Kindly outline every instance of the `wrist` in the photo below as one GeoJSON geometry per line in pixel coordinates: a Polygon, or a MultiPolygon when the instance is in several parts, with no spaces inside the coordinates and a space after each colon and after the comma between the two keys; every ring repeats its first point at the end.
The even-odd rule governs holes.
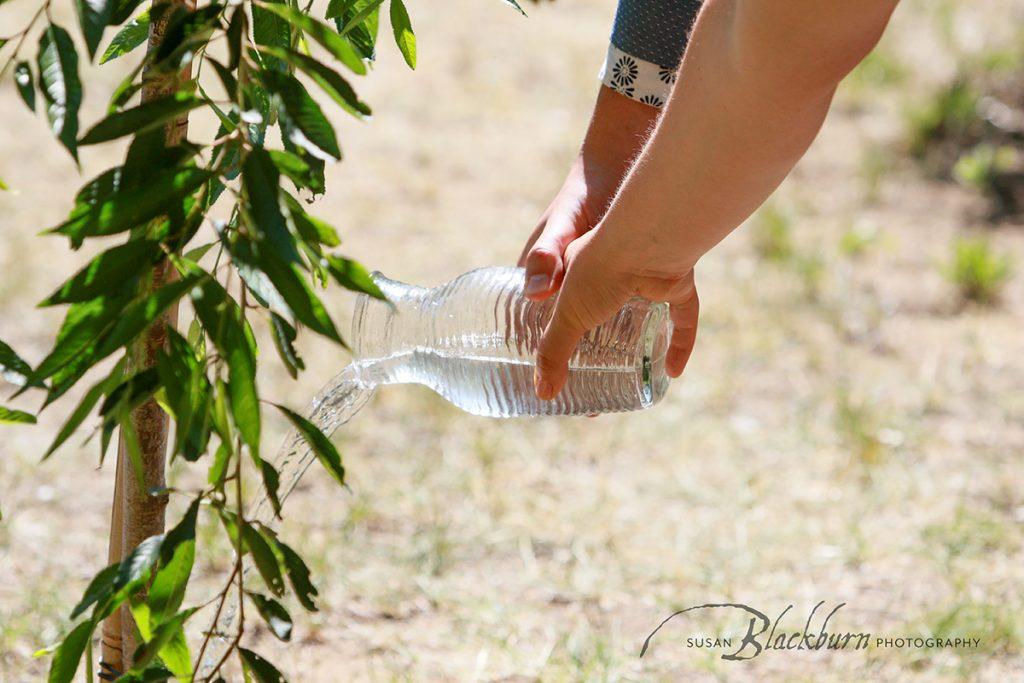
{"type": "Polygon", "coordinates": [[[588,185],[597,184],[613,194],[642,150],[660,114],[660,110],[631,99],[602,85],[598,95],[592,118],[576,164],[587,178],[588,185]]]}

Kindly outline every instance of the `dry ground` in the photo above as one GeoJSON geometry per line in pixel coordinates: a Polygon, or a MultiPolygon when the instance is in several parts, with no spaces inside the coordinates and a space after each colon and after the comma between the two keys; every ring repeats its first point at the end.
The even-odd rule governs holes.
{"type": "MultiPolygon", "coordinates": [[[[585,420],[491,420],[463,415],[423,388],[389,386],[340,437],[353,493],[343,492],[314,470],[289,502],[283,533],[313,559],[323,610],[297,624],[294,642],[286,647],[259,633],[261,650],[298,681],[381,680],[1024,680],[1024,275],[1016,275],[996,308],[963,307],[940,271],[954,235],[983,232],[1024,267],[1024,224],[985,224],[982,200],[966,188],[928,181],[899,153],[904,106],[950,75],[960,54],[1008,43],[1024,18],[1022,0],[937,3],[907,0],[873,64],[845,85],[820,140],[772,202],[791,227],[798,257],[777,263],[758,257],[747,226],[701,264],[702,328],[692,364],[662,405],[644,413],[585,420]],[[859,652],[768,652],[749,662],[722,661],[723,650],[687,648],[687,636],[743,633],[736,617],[679,619],[663,629],[645,658],[637,658],[644,637],[674,609],[705,602],[742,601],[772,616],[794,604],[782,628],[796,631],[817,601],[846,604],[829,625],[837,631],[980,638],[978,648],[940,651],[873,647],[859,652]],[[866,237],[857,255],[841,247],[852,234],[866,237]]],[[[559,0],[522,19],[495,0],[455,0],[438,5],[410,3],[420,40],[420,72],[406,72],[390,46],[361,90],[378,114],[370,124],[340,122],[347,161],[330,171],[329,192],[315,209],[343,229],[347,252],[401,280],[434,285],[477,265],[511,263],[572,157],[587,118],[613,9],[612,0],[559,0]]],[[[38,459],[71,399],[33,428],[3,428],[0,438],[0,681],[39,680],[46,666],[30,654],[57,636],[70,607],[104,559],[112,464],[96,469],[95,446],[71,447],[41,466],[38,459]]],[[[0,337],[38,362],[59,322],[54,312],[32,309],[83,258],[35,232],[60,220],[81,177],[5,82],[0,93],[0,175],[19,191],[0,195],[0,337]]],[[[299,407],[347,360],[342,354],[307,338],[308,373],[295,383],[268,357],[261,382],[277,399],[299,407]]],[[[96,149],[84,158],[90,175],[115,162],[119,149],[96,149]]],[[[221,549],[222,563],[200,568],[209,590],[228,558],[212,530],[202,540],[221,549]]],[[[93,121],[104,100],[98,89],[86,101],[93,121]]],[[[337,292],[335,309],[345,317],[352,301],[337,292]]],[[[268,443],[283,435],[281,422],[270,422],[268,443]]]]}

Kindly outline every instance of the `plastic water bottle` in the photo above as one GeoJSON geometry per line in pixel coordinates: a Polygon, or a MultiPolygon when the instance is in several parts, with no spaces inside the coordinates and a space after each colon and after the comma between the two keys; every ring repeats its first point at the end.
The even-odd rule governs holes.
{"type": "Polygon", "coordinates": [[[667,304],[633,298],[609,321],[585,335],[571,360],[568,381],[557,397],[547,402],[536,397],[533,382],[537,345],[553,311],[554,299],[534,303],[523,296],[523,269],[495,267],[472,270],[437,288],[424,288],[401,283],[374,273],[374,280],[388,298],[388,303],[361,294],[354,313],[352,339],[361,381],[370,386],[401,383],[416,383],[428,386],[455,405],[473,414],[496,417],[539,415],[577,415],[639,410],[652,406],[663,397],[670,382],[664,365],[672,328],[667,304]]]}

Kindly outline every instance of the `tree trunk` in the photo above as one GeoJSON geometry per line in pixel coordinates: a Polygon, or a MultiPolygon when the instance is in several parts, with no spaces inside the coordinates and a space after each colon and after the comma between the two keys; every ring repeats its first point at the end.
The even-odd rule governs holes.
{"type": "MultiPolygon", "coordinates": [[[[133,411],[129,419],[137,436],[143,469],[144,489],[139,487],[131,460],[128,456],[123,432],[119,438],[108,557],[110,563],[119,561],[145,539],[164,532],[167,495],[149,495],[147,491],[165,486],[165,464],[169,422],[167,414],[151,399],[133,411]]],[[[101,656],[104,666],[124,673],[130,668],[137,642],[135,625],[127,603],[104,621],[101,656]]],[[[175,326],[177,321],[177,306],[173,306],[130,346],[128,354],[128,371],[132,373],[154,365],[158,351],[165,346],[168,326],[175,326]]],[[[141,100],[145,102],[173,93],[180,81],[189,79],[191,71],[189,66],[181,74],[165,76],[144,72],[141,100]]],[[[145,287],[150,291],[156,290],[176,274],[166,259],[153,268],[145,287]]],[[[166,125],[165,138],[167,147],[179,144],[187,134],[188,120],[186,115],[166,125]]],[[[160,15],[162,19],[152,23],[147,50],[151,53],[160,45],[171,13],[169,9],[160,15]]],[[[153,7],[162,1],[191,9],[195,8],[195,0],[153,0],[153,7]]]]}

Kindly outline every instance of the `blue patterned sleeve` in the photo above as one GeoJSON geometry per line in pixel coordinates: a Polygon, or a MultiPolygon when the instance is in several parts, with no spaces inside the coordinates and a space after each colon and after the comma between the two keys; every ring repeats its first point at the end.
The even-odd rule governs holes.
{"type": "Polygon", "coordinates": [[[688,36],[701,5],[700,0],[619,0],[610,44],[602,76],[605,85],[627,96],[653,106],[662,106],[675,80],[676,72],[686,46],[688,36]]]}

